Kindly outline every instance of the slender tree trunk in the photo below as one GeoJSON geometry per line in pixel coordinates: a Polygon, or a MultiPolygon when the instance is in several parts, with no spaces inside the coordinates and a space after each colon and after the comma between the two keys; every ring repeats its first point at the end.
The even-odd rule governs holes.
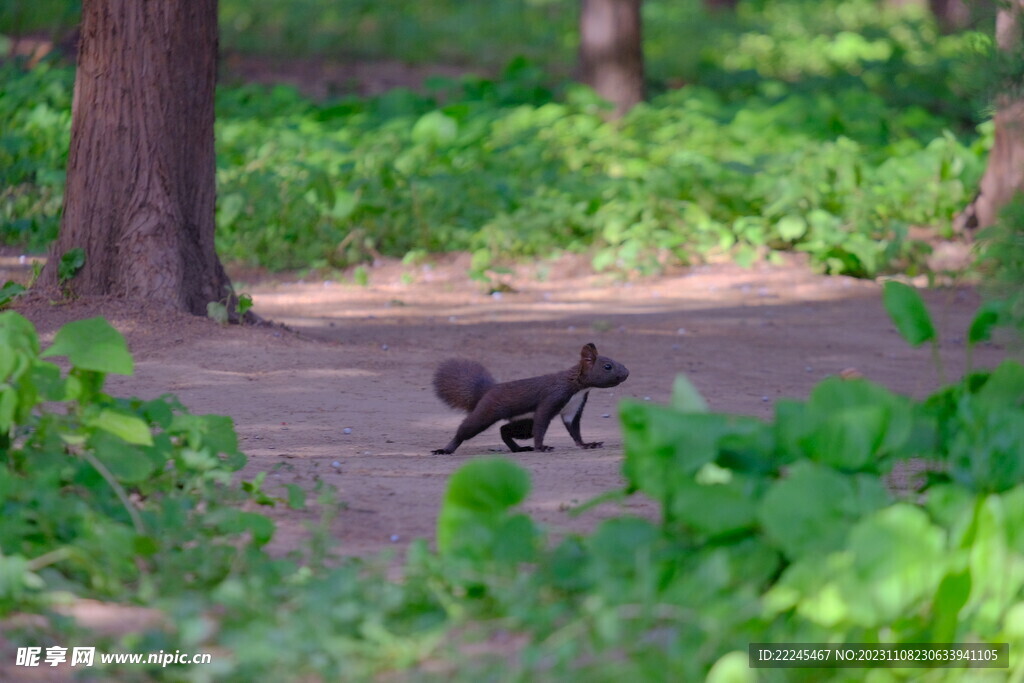
{"type": "MultiPolygon", "coordinates": [[[[995,129],[994,141],[986,169],[980,184],[979,194],[957,222],[962,226],[984,228],[995,222],[1002,207],[1018,193],[1024,191],[1024,101],[1018,92],[999,95],[996,100],[995,129]]],[[[996,41],[1000,50],[1011,53],[1019,50],[1021,45],[1021,14],[1024,9],[1024,0],[1013,0],[1007,4],[1001,5],[996,20],[996,41]]]]}
{"type": "Polygon", "coordinates": [[[43,276],[43,285],[57,284],[57,260],[67,251],[78,246],[86,251],[85,265],[69,284],[75,294],[125,296],[163,303],[194,314],[205,315],[207,302],[223,299],[231,286],[214,249],[215,203],[214,102],[218,32],[216,0],[84,0],[73,106],[71,142],[61,229],[43,276]]]}
{"type": "Polygon", "coordinates": [[[928,4],[941,30],[946,33],[950,33],[963,30],[969,26],[972,18],[970,9],[965,0],[929,0],[928,4]]]}
{"type": "Polygon", "coordinates": [[[582,0],[580,20],[580,60],[581,80],[614,105],[614,117],[621,117],[644,98],[644,69],[642,47],[641,0],[582,0]]]}

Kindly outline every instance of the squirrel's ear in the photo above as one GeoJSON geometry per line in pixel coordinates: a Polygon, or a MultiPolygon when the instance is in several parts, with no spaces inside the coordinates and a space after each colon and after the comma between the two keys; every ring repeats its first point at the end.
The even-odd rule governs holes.
{"type": "Polygon", "coordinates": [[[593,343],[588,343],[582,347],[581,354],[581,359],[586,362],[593,363],[596,361],[598,355],[596,347],[593,343]]]}

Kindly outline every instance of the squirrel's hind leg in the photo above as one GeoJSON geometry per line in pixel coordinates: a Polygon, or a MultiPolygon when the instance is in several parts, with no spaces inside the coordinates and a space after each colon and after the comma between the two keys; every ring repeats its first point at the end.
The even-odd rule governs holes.
{"type": "Polygon", "coordinates": [[[527,446],[521,446],[515,442],[516,439],[521,440],[532,438],[533,428],[533,418],[525,418],[509,422],[501,426],[500,433],[503,440],[513,452],[534,451],[533,447],[527,446]]]}

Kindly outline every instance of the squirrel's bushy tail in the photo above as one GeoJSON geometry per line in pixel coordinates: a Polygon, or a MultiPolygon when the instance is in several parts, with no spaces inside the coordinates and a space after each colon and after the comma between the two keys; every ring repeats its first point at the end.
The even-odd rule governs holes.
{"type": "Polygon", "coordinates": [[[477,362],[456,358],[443,361],[435,373],[433,383],[436,394],[444,402],[454,408],[469,412],[473,410],[481,398],[496,382],[494,378],[484,366],[477,362]]]}

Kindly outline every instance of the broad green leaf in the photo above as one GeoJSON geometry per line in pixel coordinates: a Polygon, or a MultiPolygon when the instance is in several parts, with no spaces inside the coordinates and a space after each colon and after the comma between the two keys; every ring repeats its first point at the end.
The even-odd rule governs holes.
{"type": "Polygon", "coordinates": [[[224,303],[217,301],[212,301],[207,303],[207,317],[222,325],[226,325],[229,321],[229,316],[227,307],[224,303]]]}
{"type": "Polygon", "coordinates": [[[530,561],[535,557],[537,546],[541,536],[536,526],[528,515],[520,514],[505,518],[495,530],[493,555],[495,560],[500,563],[513,565],[530,561]]]}
{"type": "Polygon", "coordinates": [[[878,479],[867,475],[846,475],[825,466],[806,461],[801,461],[793,465],[787,476],[773,484],[760,501],[757,511],[757,516],[767,535],[792,560],[807,555],[819,555],[842,548],[851,526],[862,516],[885,505],[889,496],[878,479]]]}
{"type": "Polygon", "coordinates": [[[946,574],[940,583],[932,603],[932,642],[957,642],[957,626],[960,614],[970,595],[972,587],[972,578],[970,572],[966,567],[946,574]]]}
{"type": "Polygon", "coordinates": [[[802,217],[795,215],[788,215],[781,218],[776,224],[776,228],[782,240],[789,241],[795,241],[804,235],[807,230],[807,223],[802,217]]]}
{"type": "MultiPolygon", "coordinates": [[[[518,533],[523,532],[523,522],[508,522],[507,511],[524,500],[530,489],[529,475],[522,468],[507,460],[495,458],[474,460],[458,469],[449,480],[437,524],[437,542],[439,551],[444,554],[458,553],[479,558],[493,557],[500,545],[499,530],[506,524],[512,524],[518,533]]],[[[510,539],[512,545],[504,547],[502,551],[515,554],[524,547],[516,543],[517,539],[510,539]]]]}
{"type": "Polygon", "coordinates": [[[900,282],[890,280],[885,283],[883,293],[883,301],[886,309],[901,335],[910,344],[915,347],[927,341],[936,340],[936,333],[927,309],[918,292],[910,286],[900,282]]]}
{"type": "Polygon", "coordinates": [[[991,374],[976,394],[977,400],[980,404],[988,408],[995,409],[1014,406],[1019,407],[1024,407],[1024,366],[1016,361],[1008,359],[1003,361],[991,374]]]}
{"type": "Polygon", "coordinates": [[[412,129],[411,134],[412,139],[418,143],[425,143],[438,145],[451,143],[458,135],[458,124],[456,120],[440,111],[433,111],[425,114],[417,120],[412,129]]]}
{"type": "Polygon", "coordinates": [[[801,442],[810,457],[837,468],[849,470],[860,470],[870,463],[881,445],[888,423],[888,414],[883,406],[859,406],[848,408],[830,415],[818,424],[816,429],[801,442]]]}
{"type": "Polygon", "coordinates": [[[524,500],[530,489],[529,475],[523,468],[505,459],[494,458],[474,460],[461,467],[450,477],[444,500],[445,504],[454,504],[473,510],[484,512],[502,512],[524,500]]]}
{"type": "Polygon", "coordinates": [[[56,334],[52,345],[40,355],[44,357],[57,356],[67,356],[74,367],[97,372],[131,375],[133,371],[133,362],[123,336],[105,320],[101,316],[69,323],[60,328],[56,334]]]}
{"type": "Polygon", "coordinates": [[[708,406],[706,402],[699,392],[686,375],[680,374],[676,376],[673,384],[672,397],[671,403],[672,407],[681,412],[705,413],[708,412],[708,406]]]}
{"type": "Polygon", "coordinates": [[[1021,521],[1010,517],[1001,495],[987,495],[975,508],[972,543],[968,549],[971,575],[973,580],[970,607],[980,611],[990,619],[996,618],[1017,597],[1024,586],[1024,557],[1009,545],[1011,528],[1021,521]]]}
{"type": "Polygon", "coordinates": [[[717,442],[722,432],[722,416],[713,414],[683,413],[669,407],[634,401],[622,401],[620,411],[626,454],[624,470],[630,483],[656,498],[662,498],[661,491],[679,476],[690,477],[717,455],[717,442]]]}
{"type": "Polygon", "coordinates": [[[137,416],[127,414],[109,409],[102,409],[98,414],[87,422],[88,426],[99,428],[117,436],[128,443],[139,445],[153,445],[152,435],[146,422],[137,416]]]}
{"type": "Polygon", "coordinates": [[[850,532],[848,548],[853,558],[849,573],[844,579],[845,596],[851,605],[856,623],[866,627],[876,627],[895,620],[936,592],[939,583],[947,570],[947,554],[944,544],[944,531],[933,525],[920,507],[903,503],[897,503],[862,520],[850,532]]]}
{"type": "Polygon", "coordinates": [[[357,194],[343,190],[337,190],[335,199],[332,207],[329,213],[332,218],[338,221],[343,221],[349,218],[355,211],[358,206],[359,200],[357,194]]]}
{"type": "Polygon", "coordinates": [[[976,314],[969,328],[967,336],[967,341],[968,345],[972,346],[982,342],[990,340],[993,328],[996,327],[1000,319],[1003,305],[1000,301],[999,303],[989,303],[982,306],[976,314]]]}
{"type": "Polygon", "coordinates": [[[693,479],[683,480],[677,484],[665,511],[666,515],[672,522],[682,524],[697,535],[710,537],[735,532],[752,527],[755,523],[756,508],[754,495],[743,478],[735,476],[730,482],[702,485],[693,479]]]}
{"type": "Polygon", "coordinates": [[[60,257],[58,265],[58,279],[62,283],[72,279],[85,264],[86,256],[84,249],[77,247],[67,251],[60,257]]]}
{"type": "Polygon", "coordinates": [[[18,313],[12,311],[0,312],[0,381],[8,375],[13,364],[13,352],[21,352],[31,357],[38,356],[40,348],[35,328],[32,323],[18,313]]]}
{"type": "Polygon", "coordinates": [[[222,508],[210,515],[210,521],[216,524],[220,531],[230,534],[240,534],[250,532],[253,543],[257,546],[263,546],[272,538],[275,531],[275,525],[272,520],[261,514],[226,508],[222,508]]]}
{"type": "Polygon", "coordinates": [[[0,289],[0,310],[20,295],[26,291],[25,286],[13,281],[7,281],[0,289]]]}
{"type": "Polygon", "coordinates": [[[914,422],[909,400],[864,379],[845,380],[835,376],[822,381],[813,389],[804,413],[792,407],[786,412],[777,413],[781,419],[787,419],[777,427],[788,426],[785,432],[780,433],[780,439],[795,440],[800,451],[807,457],[845,469],[862,469],[872,464],[877,456],[898,452],[910,438],[914,422]]]}
{"type": "Polygon", "coordinates": [[[965,402],[958,413],[958,423],[949,444],[949,459],[952,465],[951,474],[956,481],[979,492],[994,492],[1005,491],[1024,482],[1024,460],[1021,456],[1024,451],[1024,409],[1018,408],[989,406],[979,403],[965,402]]]}
{"type": "Polygon", "coordinates": [[[749,666],[749,657],[747,652],[737,650],[725,654],[716,661],[708,672],[705,683],[755,683],[759,680],[756,671],[749,666]]]}
{"type": "Polygon", "coordinates": [[[631,516],[623,516],[606,520],[600,523],[591,536],[585,540],[594,564],[594,571],[600,574],[627,575],[635,571],[639,553],[651,553],[660,536],[658,528],[649,521],[631,516]]]}
{"type": "Polygon", "coordinates": [[[94,449],[96,459],[102,463],[118,481],[129,484],[144,481],[152,475],[155,470],[154,462],[146,454],[136,447],[130,445],[106,432],[98,432],[90,438],[89,443],[94,449]]]}
{"type": "Polygon", "coordinates": [[[296,484],[284,484],[287,491],[287,501],[288,507],[294,510],[304,510],[306,506],[306,493],[304,489],[296,484]]]}

